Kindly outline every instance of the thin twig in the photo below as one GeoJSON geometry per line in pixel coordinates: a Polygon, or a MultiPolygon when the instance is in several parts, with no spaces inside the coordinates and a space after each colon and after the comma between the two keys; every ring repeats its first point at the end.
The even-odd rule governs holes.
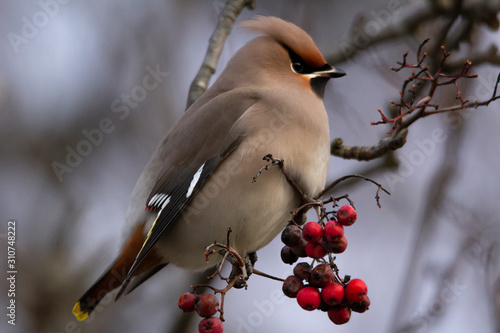
{"type": "Polygon", "coordinates": [[[259,170],[252,180],[252,183],[255,183],[260,175],[261,175],[263,171],[266,171],[273,166],[278,166],[282,167],[284,160],[275,158],[274,159],[272,154],[266,154],[262,159],[269,163],[260,168],[259,170]]]}
{"type": "Polygon", "coordinates": [[[268,164],[261,168],[253,179],[252,183],[256,182],[258,177],[262,174],[263,171],[268,170],[273,166],[280,166],[283,174],[289,183],[299,195],[303,201],[307,202],[309,199],[305,193],[295,181],[288,173],[284,168],[284,160],[280,159],[274,158],[272,154],[266,154],[263,158],[268,164]]]}
{"type": "Polygon", "coordinates": [[[283,282],[286,280],[276,277],[275,277],[266,273],[260,271],[254,268],[253,269],[253,273],[257,275],[261,276],[274,280],[283,282]]]}
{"type": "Polygon", "coordinates": [[[221,13],[216,27],[209,41],[209,46],[201,67],[190,87],[186,109],[188,109],[207,89],[210,78],[214,74],[226,40],[232,29],[234,23],[244,7],[255,8],[255,0],[228,0],[221,13]]]}
{"type": "Polygon", "coordinates": [[[318,198],[319,198],[326,193],[332,189],[341,182],[351,178],[359,178],[370,182],[374,184],[378,187],[375,198],[376,198],[378,208],[382,208],[379,202],[380,196],[379,198],[379,193],[382,189],[386,194],[390,195],[390,192],[385,189],[382,185],[371,179],[363,176],[354,174],[355,175],[347,175],[340,178],[336,180],[322,190],[318,196],[318,198]]]}

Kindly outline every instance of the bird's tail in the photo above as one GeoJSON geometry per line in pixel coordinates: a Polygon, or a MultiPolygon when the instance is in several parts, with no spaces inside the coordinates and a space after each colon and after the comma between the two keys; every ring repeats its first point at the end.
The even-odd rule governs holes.
{"type": "MultiPolygon", "coordinates": [[[[135,259],[141,248],[144,241],[143,225],[139,225],[134,232],[128,242],[124,245],[115,261],[84,294],[75,305],[73,309],[73,314],[81,321],[86,319],[104,297],[113,290],[121,286],[134,262],[135,259]]],[[[134,280],[129,287],[126,293],[130,292],[157,272],[168,264],[155,251],[151,251],[144,259],[138,267],[134,275],[134,280]]]]}
{"type": "Polygon", "coordinates": [[[131,262],[128,266],[121,261],[117,259],[84,294],[75,305],[73,309],[73,313],[79,321],[85,320],[107,294],[120,286],[126,277],[131,265],[131,262]]]}

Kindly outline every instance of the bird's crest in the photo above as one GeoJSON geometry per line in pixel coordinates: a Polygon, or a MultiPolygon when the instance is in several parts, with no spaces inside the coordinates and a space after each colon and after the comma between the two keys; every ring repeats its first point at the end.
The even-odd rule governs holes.
{"type": "Polygon", "coordinates": [[[320,68],[326,64],[326,62],[318,48],[311,37],[303,30],[294,24],[276,17],[262,16],[257,16],[253,19],[244,21],[238,24],[248,30],[270,36],[277,41],[290,49],[306,62],[306,63],[314,68],[320,68]]]}

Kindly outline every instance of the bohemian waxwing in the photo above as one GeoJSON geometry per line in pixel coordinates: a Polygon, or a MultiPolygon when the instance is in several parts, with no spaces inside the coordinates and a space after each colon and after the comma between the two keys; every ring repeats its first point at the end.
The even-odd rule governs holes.
{"type": "Polygon", "coordinates": [[[260,17],[241,23],[245,28],[263,35],[250,41],[235,54],[217,80],[183,115],[164,137],[136,184],[131,197],[123,231],[123,244],[117,258],[104,273],[76,303],[73,312],[79,320],[84,320],[107,293],[121,286],[129,292],[169,263],[186,269],[201,270],[216,264],[222,257],[211,256],[207,265],[204,254],[205,248],[216,240],[224,244],[230,227],[230,244],[240,255],[245,256],[262,248],[280,233],[290,219],[290,212],[299,206],[301,199],[278,166],[260,174],[258,181],[252,182],[253,178],[266,163],[263,158],[267,153],[284,160],[283,168],[309,197],[314,197],[323,189],[326,181],[330,152],[330,140],[327,114],[323,104],[323,93],[328,80],[346,74],[328,65],[310,36],[296,25],[274,17],[260,17]]]}

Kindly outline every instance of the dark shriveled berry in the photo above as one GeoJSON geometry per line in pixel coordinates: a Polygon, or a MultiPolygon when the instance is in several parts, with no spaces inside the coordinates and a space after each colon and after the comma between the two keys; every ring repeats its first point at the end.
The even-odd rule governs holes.
{"type": "Polygon", "coordinates": [[[322,298],[321,303],[318,309],[324,312],[327,312],[333,309],[334,307],[335,309],[335,306],[329,305],[324,302],[322,298]]]}
{"type": "Polygon", "coordinates": [[[311,271],[311,266],[308,264],[310,263],[302,262],[296,265],[293,270],[294,275],[302,280],[306,280],[309,281],[309,279],[311,271]]]}
{"type": "Polygon", "coordinates": [[[307,257],[307,255],[305,249],[307,242],[302,238],[300,244],[295,246],[291,247],[292,251],[299,257],[307,257]]]}
{"type": "Polygon", "coordinates": [[[295,263],[298,259],[298,257],[289,246],[284,246],[281,251],[281,258],[284,263],[291,264],[295,263]]]}
{"type": "Polygon", "coordinates": [[[310,275],[310,281],[311,285],[322,288],[326,286],[332,282],[334,278],[334,273],[330,266],[326,264],[320,264],[313,268],[310,275]]]}
{"type": "Polygon", "coordinates": [[[366,294],[363,298],[363,299],[361,302],[353,303],[350,305],[351,310],[360,313],[362,313],[368,310],[370,305],[370,300],[368,296],[366,294]]]}
{"type": "Polygon", "coordinates": [[[281,238],[282,242],[286,245],[292,247],[292,246],[296,246],[300,244],[302,239],[302,232],[300,228],[295,225],[289,225],[282,231],[281,238]]]}
{"type": "Polygon", "coordinates": [[[301,279],[297,277],[292,275],[293,276],[288,276],[285,280],[282,287],[283,293],[287,296],[291,298],[295,298],[300,290],[304,287],[304,285],[301,279]]]}

